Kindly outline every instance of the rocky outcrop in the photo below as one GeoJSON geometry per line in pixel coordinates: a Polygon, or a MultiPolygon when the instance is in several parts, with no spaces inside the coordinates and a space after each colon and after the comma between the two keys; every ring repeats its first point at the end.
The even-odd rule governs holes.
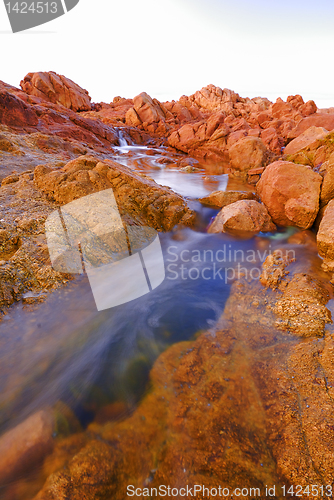
{"type": "Polygon", "coordinates": [[[306,166],[284,161],[276,161],[268,166],[264,172],[257,186],[257,191],[262,201],[265,205],[275,224],[286,226],[296,226],[305,229],[312,226],[318,213],[320,192],[322,177],[310,168],[306,166]]]}
{"type": "Polygon", "coordinates": [[[182,197],[176,194],[170,189],[161,187],[146,175],[133,172],[127,168],[111,160],[106,160],[102,162],[97,158],[86,156],[82,156],[70,162],[62,169],[54,171],[44,166],[37,166],[34,173],[34,183],[50,200],[55,201],[62,205],[87,195],[109,188],[113,188],[121,215],[129,217],[137,223],[147,225],[156,229],[166,231],[170,230],[178,223],[191,223],[194,215],[188,208],[182,197]]]}
{"type": "Polygon", "coordinates": [[[218,233],[222,232],[239,233],[257,233],[261,231],[265,232],[269,231],[273,231],[277,228],[272,222],[265,206],[253,200],[241,200],[228,205],[221,210],[208,228],[208,233],[218,233]]]}
{"type": "Polygon", "coordinates": [[[20,84],[22,90],[28,94],[41,98],[54,104],[58,104],[77,112],[80,111],[89,111],[91,108],[91,99],[87,91],[83,89],[71,80],[54,72],[38,72],[27,74],[20,84]]]}

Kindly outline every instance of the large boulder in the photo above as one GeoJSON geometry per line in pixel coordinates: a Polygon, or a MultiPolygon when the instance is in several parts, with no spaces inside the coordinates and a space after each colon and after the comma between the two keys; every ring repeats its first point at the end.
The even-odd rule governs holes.
{"type": "Polygon", "coordinates": [[[334,200],[329,202],[322,219],[320,225],[319,230],[317,234],[317,241],[318,249],[320,256],[324,258],[324,267],[329,270],[334,271],[334,200]]]}
{"type": "Polygon", "coordinates": [[[296,138],[289,143],[285,148],[284,153],[288,155],[294,154],[299,151],[307,147],[312,145],[318,141],[322,139],[328,134],[328,130],[322,127],[311,126],[304,132],[296,138]]]}
{"type": "Polygon", "coordinates": [[[210,226],[208,230],[209,233],[213,233],[230,232],[234,233],[238,232],[243,233],[256,233],[262,231],[273,231],[277,228],[273,223],[269,215],[265,206],[253,200],[240,200],[225,207],[220,211],[210,226]]]}
{"type": "Polygon", "coordinates": [[[121,215],[125,217],[130,217],[138,224],[151,226],[158,230],[171,230],[178,222],[186,223],[193,219],[194,214],[189,209],[181,196],[175,193],[171,189],[158,185],[150,178],[135,172],[111,160],[100,163],[99,159],[85,154],[71,161],[61,169],[53,170],[43,165],[37,166],[34,171],[34,184],[51,200],[63,205],[77,199],[102,190],[113,188],[121,215]]]}
{"type": "Polygon", "coordinates": [[[316,127],[323,127],[330,131],[334,129],[334,113],[323,113],[319,112],[305,118],[303,118],[289,134],[288,137],[289,139],[293,139],[297,137],[308,129],[313,126],[316,127]]]}
{"type": "Polygon", "coordinates": [[[268,166],[264,172],[257,186],[258,193],[262,201],[266,206],[275,224],[286,226],[295,226],[305,229],[310,228],[313,224],[319,209],[319,200],[322,177],[307,166],[285,161],[276,161],[268,166]]]}
{"type": "Polygon", "coordinates": [[[245,173],[250,169],[262,167],[265,162],[267,149],[263,142],[260,138],[248,136],[239,140],[230,147],[229,152],[231,166],[234,171],[245,173]]]}
{"type": "Polygon", "coordinates": [[[59,75],[54,72],[37,72],[35,73],[30,73],[19,83],[23,91],[30,95],[36,96],[55,104],[59,104],[74,111],[87,111],[91,110],[91,99],[88,93],[88,91],[82,88],[71,80],[62,75],[59,75]]]}

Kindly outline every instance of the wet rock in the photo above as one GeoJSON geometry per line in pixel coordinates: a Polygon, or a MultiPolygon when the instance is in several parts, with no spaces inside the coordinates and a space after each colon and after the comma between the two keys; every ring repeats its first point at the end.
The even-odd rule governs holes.
{"type": "Polygon", "coordinates": [[[226,206],[220,211],[210,226],[209,225],[208,233],[233,232],[256,233],[262,231],[273,231],[277,228],[272,222],[265,206],[253,200],[241,200],[226,206]]]}
{"type": "Polygon", "coordinates": [[[89,96],[88,92],[69,79],[54,72],[39,72],[35,73],[29,73],[20,83],[22,90],[28,94],[38,97],[55,104],[59,104],[74,111],[89,111],[91,108],[91,99],[89,96]]]}
{"type": "Polygon", "coordinates": [[[229,154],[232,170],[238,172],[245,173],[249,170],[255,168],[263,167],[266,160],[266,148],[264,144],[261,139],[254,137],[246,137],[242,138],[232,145],[229,150],[229,154]]]}
{"type": "Polygon", "coordinates": [[[11,480],[31,468],[44,458],[46,454],[50,453],[53,449],[54,441],[52,436],[55,428],[55,422],[52,411],[48,409],[39,411],[17,426],[0,437],[0,485],[11,480]]]}
{"type": "Polygon", "coordinates": [[[329,300],[329,293],[323,286],[320,281],[304,274],[296,274],[288,284],[284,291],[282,298],[276,302],[273,310],[280,318],[276,323],[277,327],[287,330],[297,335],[305,337],[320,337],[324,335],[326,324],[331,323],[331,312],[325,307],[329,300]]]}
{"type": "Polygon", "coordinates": [[[11,152],[15,150],[16,149],[13,143],[5,136],[0,134],[0,151],[9,152],[11,152]]]}
{"type": "Polygon", "coordinates": [[[199,201],[204,204],[210,206],[218,207],[222,208],[226,206],[241,200],[256,200],[256,196],[253,192],[230,191],[216,191],[211,193],[207,196],[200,199],[199,201]]]}
{"type": "Polygon", "coordinates": [[[317,215],[319,208],[320,186],[321,188],[322,178],[310,168],[306,166],[284,161],[276,161],[268,166],[264,172],[257,186],[257,191],[262,201],[265,205],[275,224],[286,226],[291,225],[306,229],[311,227],[317,215]]]}
{"type": "Polygon", "coordinates": [[[2,180],[1,185],[3,186],[9,184],[14,183],[19,181],[19,176],[17,174],[13,174],[11,175],[6,177],[2,180]]]}
{"type": "Polygon", "coordinates": [[[260,277],[260,281],[263,286],[269,287],[274,290],[276,290],[282,282],[283,280],[289,273],[286,269],[290,262],[287,258],[283,256],[281,252],[275,252],[269,255],[266,259],[262,266],[262,273],[260,277]]]}

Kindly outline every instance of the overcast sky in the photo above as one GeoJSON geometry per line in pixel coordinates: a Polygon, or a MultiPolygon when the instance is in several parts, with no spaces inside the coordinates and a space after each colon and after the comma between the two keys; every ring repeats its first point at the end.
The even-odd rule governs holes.
{"type": "Polygon", "coordinates": [[[110,102],[114,96],[132,97],[143,91],[159,99],[177,99],[183,94],[190,94],[210,83],[232,89],[244,97],[265,96],[273,100],[279,96],[285,98],[290,94],[300,93],[305,100],[313,98],[320,107],[334,106],[334,67],[333,60],[334,38],[334,0],[324,0],[185,0],[80,0],[79,4],[67,14],[43,26],[15,35],[11,33],[4,5],[0,3],[0,44],[1,50],[0,79],[16,86],[28,72],[52,70],[67,76],[89,91],[93,101],[110,102]]]}

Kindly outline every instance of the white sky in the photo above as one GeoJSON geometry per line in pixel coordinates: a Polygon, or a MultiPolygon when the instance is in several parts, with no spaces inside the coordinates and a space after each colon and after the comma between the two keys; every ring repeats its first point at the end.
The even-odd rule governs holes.
{"type": "Polygon", "coordinates": [[[244,97],[264,96],[273,100],[278,96],[285,98],[290,94],[300,93],[305,100],[313,98],[319,107],[334,106],[334,67],[332,54],[334,46],[334,0],[326,0],[217,0],[80,0],[79,4],[67,14],[47,24],[19,34],[12,34],[3,3],[0,4],[0,79],[16,86],[28,72],[53,70],[70,78],[89,91],[94,102],[110,102],[114,96],[133,97],[144,90],[160,100],[177,99],[183,94],[190,94],[210,83],[232,89],[244,97]]]}

